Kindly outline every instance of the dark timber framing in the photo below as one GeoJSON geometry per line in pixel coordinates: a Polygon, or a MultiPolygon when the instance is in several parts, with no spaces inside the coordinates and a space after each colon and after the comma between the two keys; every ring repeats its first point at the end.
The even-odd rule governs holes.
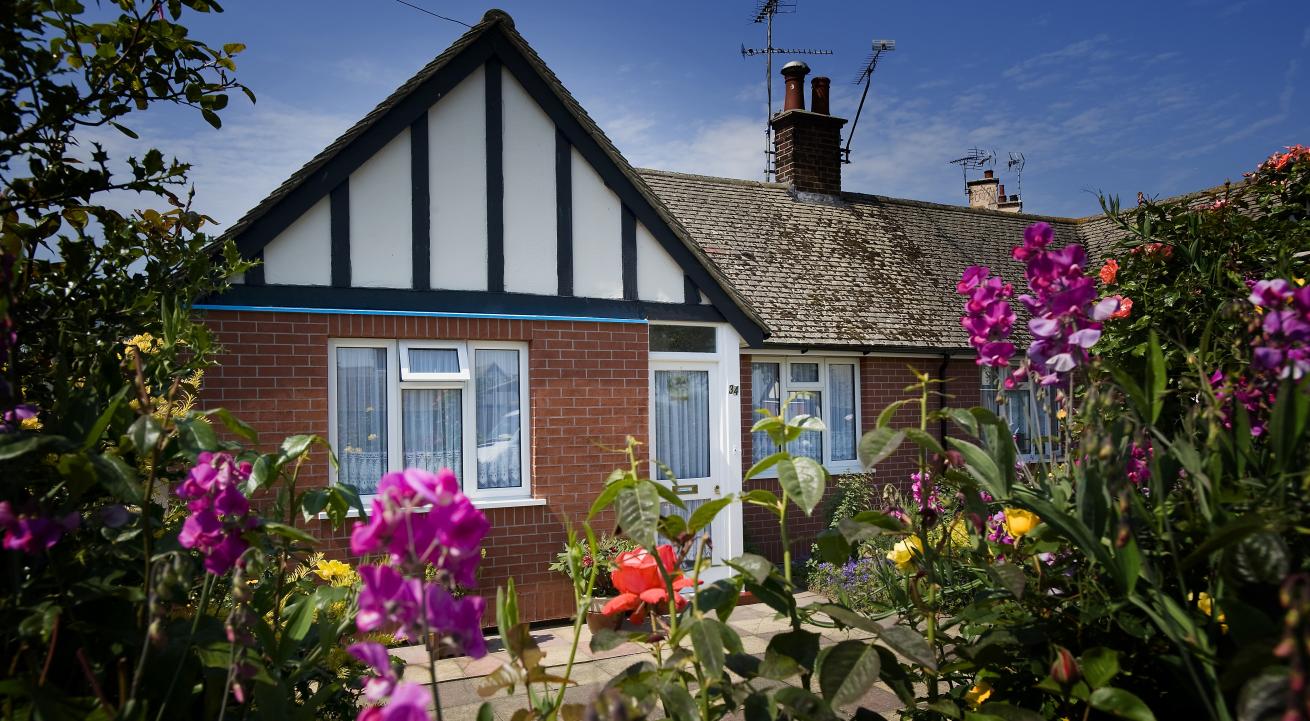
{"type": "Polygon", "coordinates": [[[263,266],[264,254],[261,250],[253,256],[252,260],[256,261],[256,264],[244,273],[244,283],[248,285],[257,286],[265,285],[264,264],[263,266]]]}
{"type": "Polygon", "coordinates": [[[340,288],[351,287],[351,253],[349,179],[347,175],[330,193],[331,282],[333,287],[340,288]]]}
{"type": "Polygon", "coordinates": [[[206,308],[293,308],[371,312],[375,313],[436,312],[590,317],[618,319],[723,322],[725,316],[712,306],[654,302],[473,291],[429,290],[366,288],[338,288],[323,286],[235,285],[221,295],[204,299],[200,305],[206,308]]]}
{"type": "Polygon", "coordinates": [[[558,295],[563,296],[573,296],[573,239],[572,216],[572,155],[571,146],[562,132],[556,127],[555,160],[555,171],[557,230],[557,259],[558,295]]]}
{"type": "Polygon", "coordinates": [[[430,288],[430,257],[431,241],[428,113],[419,114],[410,125],[411,207],[412,219],[412,287],[417,290],[426,290],[430,288]]]}
{"type": "Polygon", "coordinates": [[[488,274],[487,287],[489,292],[504,292],[504,216],[503,139],[502,89],[501,62],[494,56],[486,61],[485,78],[486,174],[487,192],[487,228],[488,274]]]}
{"type": "Polygon", "coordinates": [[[688,304],[700,304],[700,294],[699,290],[690,276],[684,275],[684,302],[688,304]]]}
{"type": "MultiPolygon", "coordinates": [[[[637,184],[642,182],[623,170],[574,112],[581,112],[566,103],[562,90],[553,85],[519,45],[523,41],[502,21],[490,23],[469,39],[443,64],[389,104],[377,118],[365,121],[367,126],[337,142],[341,147],[328,151],[328,157],[302,178],[292,177],[291,186],[271,207],[249,221],[236,237],[237,246],[249,258],[311,208],[314,203],[337,188],[353,172],[475,70],[486,63],[488,71],[503,65],[524,87],[569,142],[672,257],[714,306],[751,347],[761,347],[768,330],[741,308],[637,184]]],[[[334,257],[333,276],[335,282],[339,263],[334,257]]],[[[344,266],[348,268],[348,245],[344,266]]],[[[288,298],[288,305],[299,305],[288,298]]],[[[500,276],[503,288],[503,265],[500,276]]]]}
{"type": "Polygon", "coordinates": [[[632,210],[624,203],[621,210],[621,253],[623,296],[625,300],[638,300],[638,292],[636,229],[636,220],[632,210]]]}

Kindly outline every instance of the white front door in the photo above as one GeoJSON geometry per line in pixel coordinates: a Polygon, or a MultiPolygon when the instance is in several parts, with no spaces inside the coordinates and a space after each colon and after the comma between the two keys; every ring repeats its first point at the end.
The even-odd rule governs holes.
{"type": "MultiPolygon", "coordinates": [[[[685,510],[668,503],[663,504],[662,513],[687,517],[703,504],[736,492],[740,476],[729,472],[729,442],[724,414],[729,392],[724,382],[718,359],[708,360],[651,360],[651,437],[652,478],[667,481],[686,506],[685,510]]],[[[702,579],[713,580],[727,574],[722,560],[732,557],[737,534],[732,526],[733,508],[724,508],[716,517],[709,530],[711,542],[707,552],[714,566],[701,574],[702,579]]]]}

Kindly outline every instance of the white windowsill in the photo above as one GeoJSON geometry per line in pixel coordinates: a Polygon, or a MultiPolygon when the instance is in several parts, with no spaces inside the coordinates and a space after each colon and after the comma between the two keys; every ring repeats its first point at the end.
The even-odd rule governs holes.
{"type": "MultiPolygon", "coordinates": [[[[865,469],[857,462],[852,463],[847,461],[843,461],[833,464],[825,465],[825,469],[828,471],[829,475],[846,475],[865,472],[865,469]]],[[[776,479],[777,475],[776,466],[752,478],[757,479],[776,479]]]]}
{"type": "MultiPolygon", "coordinates": [[[[475,507],[481,509],[490,509],[547,506],[547,498],[532,498],[505,498],[471,499],[475,507]]],[[[360,517],[357,509],[350,509],[346,514],[347,518],[360,517]]],[[[366,514],[371,508],[371,497],[365,498],[366,514]]],[[[325,521],[329,516],[324,512],[320,512],[317,518],[325,521]]],[[[416,512],[426,512],[427,508],[416,509],[416,512]]]]}

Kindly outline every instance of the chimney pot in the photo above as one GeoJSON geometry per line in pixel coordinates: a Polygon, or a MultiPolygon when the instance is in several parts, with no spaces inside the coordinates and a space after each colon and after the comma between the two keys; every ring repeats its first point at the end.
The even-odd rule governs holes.
{"type": "Polygon", "coordinates": [[[1012,202],[1016,202],[1019,200],[1019,196],[1016,194],[1011,194],[1008,199],[1012,202]]]}
{"type": "Polygon", "coordinates": [[[810,72],[808,65],[800,61],[792,61],[785,64],[780,70],[785,79],[785,94],[783,111],[794,110],[801,110],[805,108],[803,88],[804,77],[810,72]]]}
{"type": "Polygon", "coordinates": [[[983,178],[990,179],[994,177],[994,171],[989,169],[984,171],[983,178]]]}
{"type": "Polygon", "coordinates": [[[1003,200],[1006,196],[1005,187],[1003,183],[998,186],[998,196],[1003,200]]]}
{"type": "Polygon", "coordinates": [[[811,81],[812,90],[811,97],[811,111],[815,113],[826,115],[830,115],[829,104],[830,78],[821,76],[816,76],[811,81]]]}

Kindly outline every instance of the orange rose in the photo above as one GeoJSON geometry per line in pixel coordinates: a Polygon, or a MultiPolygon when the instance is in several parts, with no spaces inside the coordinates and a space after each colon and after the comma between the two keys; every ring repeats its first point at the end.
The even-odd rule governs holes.
{"type": "MultiPolygon", "coordinates": [[[[661,567],[672,579],[672,587],[675,591],[692,586],[692,581],[686,578],[677,567],[676,552],[671,545],[666,544],[657,547],[658,559],[642,548],[620,554],[616,560],[618,568],[612,572],[611,577],[615,587],[620,593],[603,607],[602,613],[607,614],[631,611],[630,622],[640,623],[645,619],[647,607],[668,601],[667,590],[660,572],[661,567]]],[[[674,593],[676,609],[683,609],[689,601],[680,594],[674,593]]]]}
{"type": "Polygon", "coordinates": [[[1117,319],[1129,317],[1134,302],[1129,298],[1116,295],[1115,298],[1119,300],[1119,308],[1108,316],[1108,319],[1117,319]]]}
{"type": "Polygon", "coordinates": [[[1102,283],[1106,285],[1113,284],[1115,281],[1119,267],[1118,263],[1114,258],[1107,260],[1099,272],[1099,276],[1102,283]]]}

